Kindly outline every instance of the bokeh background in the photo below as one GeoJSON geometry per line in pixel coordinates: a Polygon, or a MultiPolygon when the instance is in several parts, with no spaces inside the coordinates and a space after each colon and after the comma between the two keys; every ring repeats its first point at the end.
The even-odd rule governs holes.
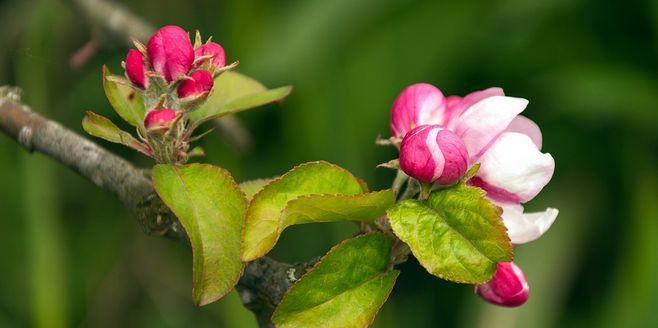
{"type": "MultiPolygon", "coordinates": [[[[525,306],[515,309],[496,308],[475,297],[470,286],[445,282],[429,275],[413,259],[404,265],[396,287],[375,323],[375,327],[658,327],[658,83],[658,3],[654,0],[560,0],[446,1],[374,0],[214,1],[135,0],[123,2],[130,10],[156,25],[176,24],[211,35],[226,48],[229,60],[241,60],[240,70],[272,87],[294,84],[293,94],[283,103],[238,115],[253,135],[253,149],[241,153],[214,133],[202,141],[210,155],[203,160],[230,169],[239,181],[277,175],[304,161],[324,159],[348,168],[378,189],[390,184],[392,172],[374,167],[396,156],[393,150],[374,146],[375,136],[388,133],[389,106],[403,87],[415,82],[431,82],[448,94],[462,94],[491,86],[502,86],[507,94],[531,100],[525,114],[540,124],[544,135],[544,150],[553,154],[557,165],[553,180],[527,209],[560,208],[558,220],[542,239],[517,249],[517,258],[531,284],[531,298],[525,306]]],[[[196,309],[191,302],[191,258],[188,250],[172,241],[144,236],[130,214],[117,200],[74,173],[39,154],[28,155],[9,138],[0,138],[0,326],[71,327],[254,327],[256,322],[234,294],[212,305],[196,309]]],[[[36,110],[81,133],[82,112],[87,109],[115,118],[101,87],[101,64],[118,71],[127,47],[121,44],[106,44],[82,69],[69,66],[70,56],[91,38],[90,23],[75,10],[72,2],[61,0],[4,1],[0,2],[0,82],[24,88],[24,100],[36,110]]],[[[326,224],[295,227],[286,231],[272,255],[281,260],[302,261],[321,254],[353,231],[349,224],[326,224]]],[[[100,141],[104,146],[145,167],[151,162],[134,152],[100,141]]]]}

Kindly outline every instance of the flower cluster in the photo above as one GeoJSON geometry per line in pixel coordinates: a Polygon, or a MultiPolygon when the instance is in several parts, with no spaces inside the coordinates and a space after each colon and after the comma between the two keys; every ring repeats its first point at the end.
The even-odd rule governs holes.
{"type": "MultiPolygon", "coordinates": [[[[554,170],[554,161],[551,155],[541,152],[542,136],[539,127],[531,120],[519,114],[526,108],[528,100],[505,96],[501,88],[492,88],[474,92],[464,97],[454,96],[445,97],[439,89],[430,84],[420,83],[406,87],[393,104],[390,125],[393,140],[400,148],[399,166],[409,176],[425,184],[450,185],[460,180],[471,165],[480,164],[477,172],[467,183],[485,190],[489,199],[503,209],[502,217],[512,243],[521,244],[537,239],[549,228],[557,216],[559,210],[551,208],[538,213],[524,213],[522,204],[533,199],[550,180],[554,170]]],[[[499,305],[512,306],[523,304],[528,297],[528,286],[523,273],[514,263],[499,263],[497,272],[488,283],[476,286],[477,293],[488,301],[499,305]]]]}
{"type": "Polygon", "coordinates": [[[187,149],[189,134],[185,127],[186,122],[185,113],[199,107],[212,91],[215,77],[222,72],[233,67],[238,63],[226,66],[226,55],[222,46],[209,40],[202,44],[200,34],[197,32],[194,46],[187,32],[178,26],[163,26],[151,37],[146,45],[134,41],[136,48],[129,50],[123,64],[126,75],[132,87],[140,93],[147,111],[143,125],[146,131],[145,139],[157,160],[168,162],[178,162],[187,149]]]}

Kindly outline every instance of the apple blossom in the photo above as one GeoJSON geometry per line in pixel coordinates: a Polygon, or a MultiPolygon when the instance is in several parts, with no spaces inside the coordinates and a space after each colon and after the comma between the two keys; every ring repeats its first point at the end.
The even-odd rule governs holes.
{"type": "Polygon", "coordinates": [[[554,160],[550,154],[541,152],[542,138],[540,129],[532,120],[520,115],[529,102],[524,99],[505,96],[501,88],[491,88],[474,92],[464,97],[454,96],[443,97],[443,93],[438,89],[428,84],[414,84],[404,90],[396,100],[392,110],[391,129],[394,136],[399,136],[415,124],[432,121],[442,125],[457,135],[465,145],[469,158],[469,165],[480,163],[480,168],[469,184],[482,188],[490,199],[504,206],[503,218],[509,230],[515,230],[510,235],[512,242],[516,244],[523,243],[537,238],[546,231],[557,215],[558,209],[549,209],[543,212],[524,214],[521,204],[532,200],[550,180],[554,170],[554,160]],[[525,223],[513,225],[517,221],[525,223]]]}
{"type": "Polygon", "coordinates": [[[485,300],[491,303],[503,306],[512,307],[520,306],[526,302],[529,296],[529,285],[522,270],[512,262],[502,262],[497,264],[497,270],[492,279],[484,284],[476,285],[475,292],[485,300]]]}
{"type": "Polygon", "coordinates": [[[432,85],[425,83],[418,83],[405,88],[395,101],[392,108],[390,126],[393,136],[402,138],[411,130],[420,125],[443,124],[445,112],[445,99],[441,91],[432,85]]]}
{"type": "Polygon", "coordinates": [[[126,74],[130,81],[137,86],[142,89],[148,86],[148,80],[146,77],[146,69],[144,59],[144,55],[139,51],[134,49],[130,49],[127,54],[125,61],[125,66],[126,74]]]}
{"type": "Polygon", "coordinates": [[[149,39],[147,46],[147,53],[153,70],[163,76],[167,82],[171,82],[185,76],[191,68],[194,61],[195,54],[187,32],[178,26],[169,25],[161,28],[149,39]]]}
{"type": "Polygon", "coordinates": [[[213,78],[211,73],[205,70],[198,70],[190,74],[189,78],[183,81],[179,86],[177,90],[177,95],[181,98],[200,96],[209,93],[213,86],[214,82],[213,78]]]}
{"type": "MultiPolygon", "coordinates": [[[[226,57],[225,52],[222,46],[214,42],[208,42],[204,44],[199,46],[195,51],[195,57],[198,58],[202,56],[213,56],[206,60],[210,62],[210,66],[212,70],[225,66],[226,62],[226,57]]],[[[201,62],[194,65],[197,67],[201,65],[201,62]]]]}
{"type": "Polygon", "coordinates": [[[438,125],[422,125],[415,128],[405,135],[402,141],[400,151],[400,167],[406,174],[420,181],[427,183],[437,182],[443,185],[455,184],[465,173],[468,165],[468,155],[465,147],[460,138],[450,131],[438,125]]]}
{"type": "Polygon", "coordinates": [[[170,122],[174,120],[176,116],[176,112],[174,110],[167,108],[162,109],[157,109],[149,111],[146,116],[144,121],[144,125],[147,130],[151,130],[168,129],[170,122]]]}

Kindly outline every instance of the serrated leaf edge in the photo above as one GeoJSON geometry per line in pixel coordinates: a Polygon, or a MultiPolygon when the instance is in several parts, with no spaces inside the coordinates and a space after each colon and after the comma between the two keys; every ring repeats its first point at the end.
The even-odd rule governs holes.
{"type": "MultiPolygon", "coordinates": [[[[440,278],[449,281],[460,283],[472,284],[476,284],[483,283],[489,280],[495,273],[495,271],[491,273],[490,277],[483,281],[473,281],[457,279],[450,277],[440,273],[433,273],[418,260],[421,265],[429,274],[440,278]]],[[[457,231],[449,224],[445,220],[438,212],[424,203],[414,199],[410,199],[398,203],[394,206],[387,210],[387,216],[390,217],[389,210],[405,202],[410,201],[414,202],[419,203],[433,212],[439,217],[441,217],[445,224],[449,226],[451,230],[455,231],[457,233],[465,239],[472,245],[470,241],[464,237],[461,233],[457,231]]],[[[511,247],[511,241],[507,233],[507,230],[503,223],[501,218],[501,223],[502,229],[509,245],[510,245],[510,257],[513,259],[514,256],[513,247],[511,247]]],[[[491,204],[498,209],[497,210],[499,213],[499,217],[502,212],[502,208],[492,203],[491,204]]],[[[416,259],[420,259],[416,253],[412,247],[409,248],[416,259]]],[[[479,188],[466,185],[468,186],[466,187],[480,189],[482,197],[486,194],[484,191],[479,188]]],[[[393,233],[401,240],[406,243],[406,242],[399,237],[395,231],[395,229],[392,229],[393,233]]],[[[485,258],[494,264],[498,263],[485,256],[485,258]]],[[[481,251],[476,248],[479,252],[481,251]]]]}
{"type": "MultiPolygon", "coordinates": [[[[286,300],[293,288],[303,280],[306,276],[312,272],[330,255],[338,248],[351,241],[375,234],[380,234],[390,241],[390,237],[383,233],[376,231],[377,232],[372,232],[361,234],[351,238],[346,239],[333,246],[309,269],[292,284],[284,294],[279,302],[276,306],[270,318],[270,322],[274,323],[273,319],[278,310],[280,305],[286,300]]],[[[386,269],[356,286],[358,287],[371,280],[383,274],[385,274],[391,271],[397,271],[396,280],[400,270],[391,269],[388,265],[386,269]]],[[[389,290],[386,297],[379,308],[375,311],[370,323],[371,324],[390,294],[394,286],[395,282],[389,290]]],[[[327,302],[324,302],[309,309],[312,309],[327,302]]],[[[389,250],[389,257],[390,255],[390,248],[389,250]]],[[[330,299],[331,301],[335,296],[330,299]]],[[[307,309],[303,311],[309,310],[307,309]]]]}

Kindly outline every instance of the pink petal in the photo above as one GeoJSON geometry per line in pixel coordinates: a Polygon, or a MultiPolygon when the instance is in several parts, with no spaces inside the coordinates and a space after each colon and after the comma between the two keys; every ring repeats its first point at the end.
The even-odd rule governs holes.
{"type": "Polygon", "coordinates": [[[151,38],[147,44],[147,53],[153,69],[160,74],[169,82],[176,80],[186,75],[192,66],[194,59],[194,50],[186,31],[179,27],[170,25],[171,26],[165,26],[158,30],[151,38]]]}
{"type": "Polygon", "coordinates": [[[177,113],[173,110],[168,108],[162,109],[155,109],[148,112],[145,118],[144,122],[144,126],[148,129],[167,127],[171,121],[175,119],[177,113]]]}
{"type": "Polygon", "coordinates": [[[437,177],[441,175],[445,163],[445,159],[436,141],[436,137],[441,128],[437,126],[427,125],[422,125],[415,128],[405,135],[402,141],[400,149],[400,165],[402,170],[411,177],[426,183],[431,183],[435,181],[437,177]]]}
{"type": "Polygon", "coordinates": [[[519,306],[525,303],[529,296],[529,285],[522,270],[512,262],[501,262],[497,264],[497,271],[490,281],[484,284],[477,285],[475,288],[477,294],[490,303],[502,306],[513,307],[519,306]]]}
{"type": "Polygon", "coordinates": [[[145,74],[146,69],[145,68],[144,55],[139,51],[134,49],[130,49],[126,57],[125,62],[125,67],[126,73],[131,82],[140,88],[144,88],[148,86],[148,81],[145,74]]]}
{"type": "MultiPolygon", "coordinates": [[[[467,109],[471,106],[480,101],[486,98],[496,96],[504,96],[503,89],[497,87],[494,87],[483,90],[477,91],[470,93],[464,97],[454,96],[450,96],[446,98],[447,109],[448,115],[447,113],[448,119],[445,121],[449,121],[459,116],[467,109]]],[[[448,124],[447,122],[444,124],[448,124]]]]}
{"type": "Polygon", "coordinates": [[[534,198],[551,179],[554,171],[554,160],[550,154],[541,153],[537,147],[527,135],[515,132],[504,132],[498,138],[479,159],[481,166],[476,176],[483,181],[483,189],[491,192],[490,197],[499,201],[526,202],[534,198]]]}
{"type": "Polygon", "coordinates": [[[198,70],[189,75],[189,79],[184,80],[179,86],[177,90],[178,96],[182,98],[194,96],[198,96],[202,94],[210,92],[214,84],[214,81],[212,75],[209,71],[203,70],[198,70]]]}
{"type": "MultiPolygon", "coordinates": [[[[195,51],[195,56],[198,57],[208,55],[212,55],[210,62],[213,69],[219,68],[225,66],[226,61],[226,57],[225,52],[222,46],[217,43],[213,42],[209,42],[198,47],[195,51]]],[[[200,64],[197,64],[196,67],[200,66],[200,64]]]]}
{"type": "Polygon", "coordinates": [[[511,132],[517,132],[525,134],[529,136],[535,144],[540,151],[542,147],[542,134],[537,124],[528,118],[522,115],[517,115],[512,121],[507,128],[506,131],[511,132]]]}
{"type": "Polygon", "coordinates": [[[524,110],[528,103],[526,99],[501,96],[492,96],[484,99],[469,107],[461,116],[450,122],[451,128],[456,134],[462,138],[466,146],[472,162],[476,161],[482,154],[486,147],[492,143],[497,136],[506,129],[512,120],[520,113],[524,110]]]}
{"type": "Polygon", "coordinates": [[[393,136],[402,137],[408,132],[417,126],[424,125],[443,124],[445,107],[445,100],[442,92],[431,84],[423,83],[418,83],[405,88],[400,95],[396,98],[391,111],[391,118],[390,127],[393,136]]]}

